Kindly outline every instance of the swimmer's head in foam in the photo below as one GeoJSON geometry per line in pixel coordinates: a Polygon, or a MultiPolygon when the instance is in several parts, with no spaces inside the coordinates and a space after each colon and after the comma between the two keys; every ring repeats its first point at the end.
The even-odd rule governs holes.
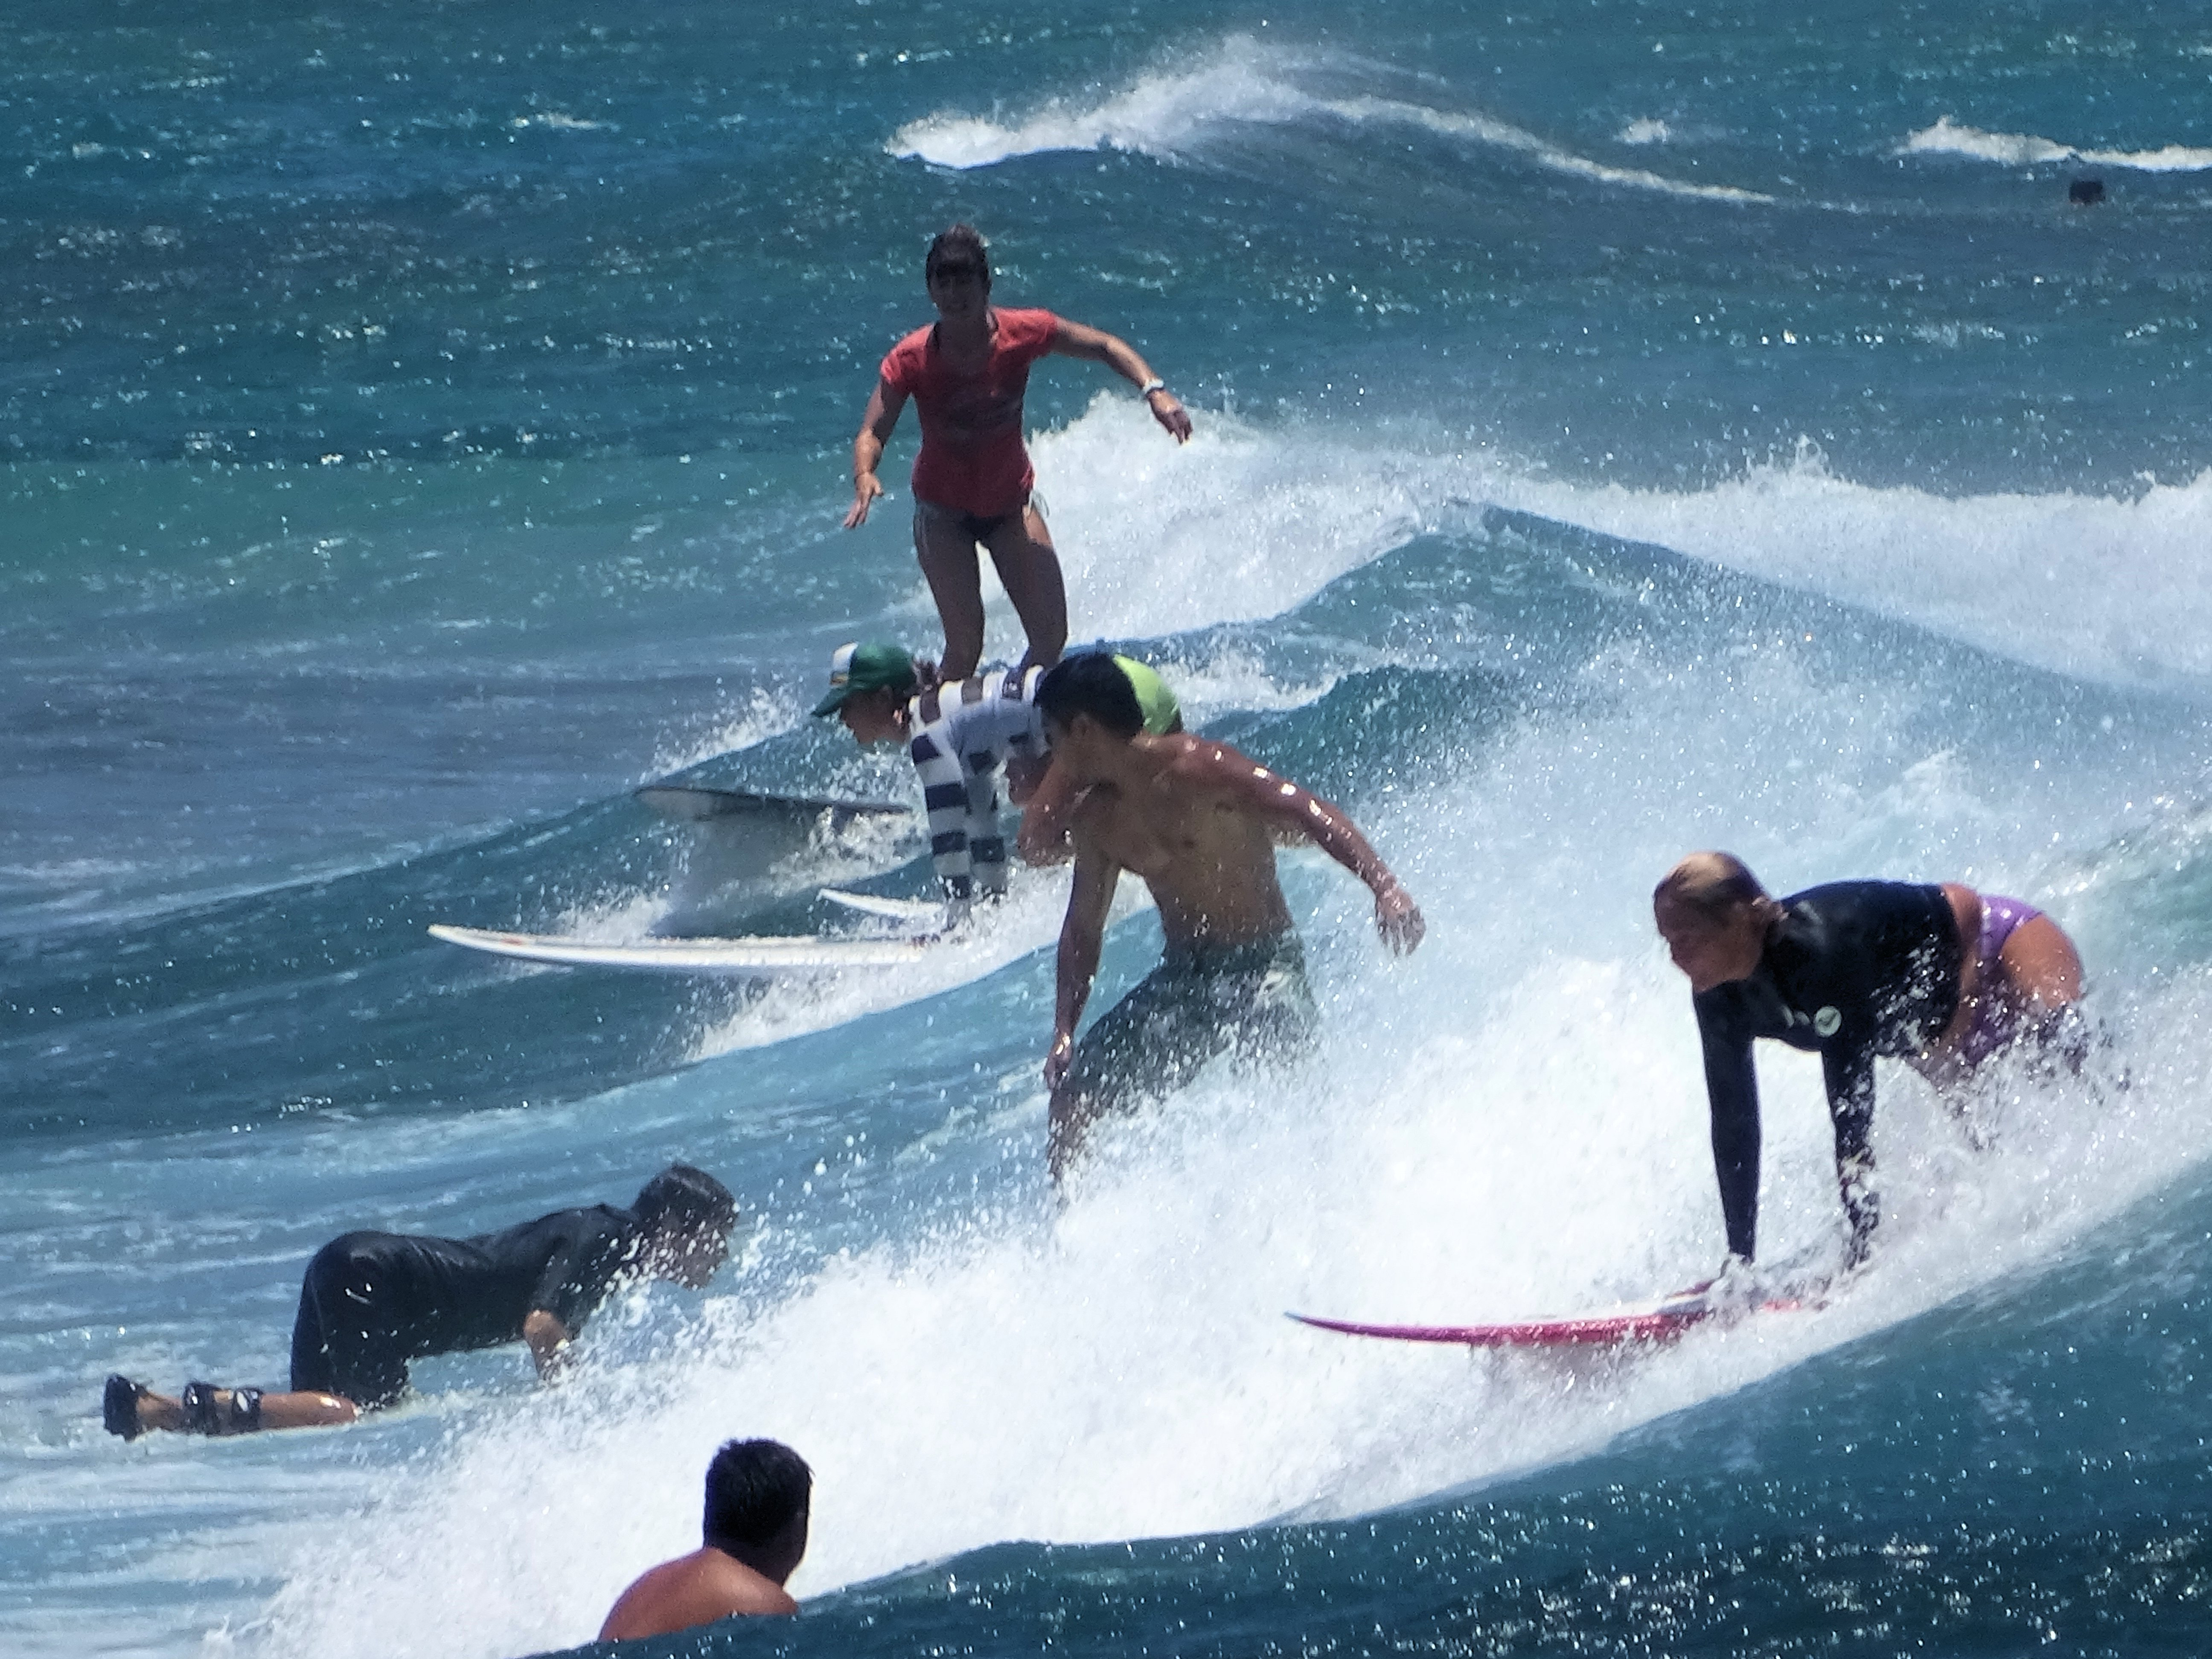
{"type": "Polygon", "coordinates": [[[643,1234],[645,1261],[652,1272],[692,1288],[702,1287],[728,1257],[728,1240],[738,1221],[738,1206],[732,1194],[717,1179],[692,1166],[677,1163],[653,1177],[641,1190],[631,1208],[643,1234]]]}
{"type": "Polygon", "coordinates": [[[805,1523],[811,1504],[811,1468],[793,1449],[771,1439],[728,1441],[719,1449],[707,1472],[702,1537],[706,1544],[733,1552],[761,1550],[796,1529],[798,1547],[803,1551],[805,1523]]]}

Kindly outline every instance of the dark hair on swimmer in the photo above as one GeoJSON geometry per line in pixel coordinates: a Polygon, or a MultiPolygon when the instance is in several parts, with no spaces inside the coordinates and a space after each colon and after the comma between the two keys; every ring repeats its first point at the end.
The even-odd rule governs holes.
{"type": "Polygon", "coordinates": [[[710,1547],[763,1547],[772,1542],[793,1519],[809,1510],[812,1473],[805,1461],[787,1446],[770,1439],[731,1440],[720,1448],[707,1469],[702,1523],[702,1540],[710,1547]]]}
{"type": "Polygon", "coordinates": [[[1656,885],[1652,895],[1655,908],[1662,905],[1685,911],[1704,921],[1718,924],[1742,906],[1775,903],[1758,879],[1739,858],[1723,852],[1703,852],[1686,857],[1656,885]]]}
{"type": "Polygon", "coordinates": [[[987,294],[991,288],[991,272],[984,240],[974,227],[962,222],[952,226],[934,237],[925,260],[925,282],[971,276],[979,280],[987,294]]]}
{"type": "Polygon", "coordinates": [[[1125,739],[1135,737],[1144,727],[1144,713],[1127,674],[1105,651],[1088,651],[1068,656],[1046,673],[1039,682],[1034,701],[1042,714],[1066,728],[1077,714],[1089,714],[1115,736],[1125,739]]]}
{"type": "Polygon", "coordinates": [[[677,1163],[648,1181],[638,1194],[632,1209],[648,1232],[719,1233],[726,1235],[737,1219],[738,1207],[732,1194],[717,1179],[690,1165],[677,1163]]]}

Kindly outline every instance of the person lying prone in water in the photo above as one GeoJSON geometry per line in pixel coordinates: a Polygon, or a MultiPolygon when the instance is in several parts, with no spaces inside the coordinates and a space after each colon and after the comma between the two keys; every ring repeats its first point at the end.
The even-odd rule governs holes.
{"type": "Polygon", "coordinates": [[[1654,919],[1675,963],[1691,981],[1707,1082],[1714,1158],[1731,1257],[1748,1261],[1755,1254],[1761,1129],[1752,1041],[1771,1037],[1821,1056],[1852,1263],[1863,1261],[1879,1218],[1870,1137],[1876,1056],[1902,1059],[1946,1091],[1954,1091],[1996,1055],[2025,1046],[2078,1072],[2089,1037],[2078,1010],[2083,969],[2072,942],[2050,917],[2020,900],[1979,893],[1962,884],[1852,881],[1820,885],[1777,902],[1734,854],[1707,851],[1683,860],[1654,890],[1654,919]]]}
{"type": "Polygon", "coordinates": [[[710,1175],[679,1163],[648,1181],[628,1211],[607,1206],[562,1210],[497,1232],[460,1240],[356,1231],[332,1241],[316,1254],[305,1273],[291,1344],[290,1387],[288,1392],[192,1382],[172,1398],[117,1374],[106,1381],[103,1425],[127,1441],[150,1429],[216,1435],[352,1423],[361,1412],[394,1405],[406,1390],[411,1358],[523,1341],[544,1377],[559,1370],[572,1340],[615,1285],[653,1278],[702,1289],[726,1260],[738,1209],[731,1193],[710,1175]]]}

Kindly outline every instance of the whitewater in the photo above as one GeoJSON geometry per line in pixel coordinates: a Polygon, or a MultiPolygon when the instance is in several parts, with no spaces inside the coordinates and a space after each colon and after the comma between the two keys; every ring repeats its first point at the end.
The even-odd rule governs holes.
{"type": "MultiPolygon", "coordinates": [[[[2197,1652],[2212,1570],[2202,1434],[2212,918],[2201,288],[2203,28],[2193,9],[1822,19],[1577,7],[1008,9],[437,7],[284,19],[218,0],[184,15],[9,21],[4,489],[17,533],[0,558],[0,1626],[9,1653],[479,1658],[580,1648],[636,1573],[696,1544],[701,1470],[732,1435],[785,1439],[817,1474],[799,1620],[639,1644],[639,1653],[1787,1653],[2197,1652]],[[827,837],[775,871],[632,798],[647,782],[910,800],[910,767],[807,716],[839,641],[934,639],[904,520],[909,421],[869,526],[842,531],[848,443],[882,351],[926,318],[921,250],[955,218],[990,237],[999,294],[1128,337],[1193,411],[1184,447],[1090,363],[1038,365],[1026,425],[1080,641],[1107,640],[1158,665],[1190,720],[1343,804],[1424,907],[1422,949],[1389,956],[1362,888],[1310,850],[1281,858],[1322,1015],[1319,1053],[1286,1084],[1223,1070],[1109,1133],[1062,1201],[1044,1176],[1042,1063],[1066,873],[1023,870],[1003,910],[917,973],[757,987],[498,963],[430,939],[434,921],[625,939],[838,927],[820,885],[929,890],[910,831],[827,837]],[[2103,1047],[2081,1080],[1998,1067],[1963,1106],[1885,1066],[1875,1129],[1885,1214],[1873,1263],[1822,1302],[1635,1350],[1547,1357],[1357,1342],[1283,1316],[1451,1322],[1586,1310],[1704,1279],[1723,1252],[1694,1022],[1649,918],[1651,884],[1688,850],[1735,850],[1779,892],[1849,877],[1963,881],[2045,907],[2081,945],[2103,1047]],[[554,1389],[514,1349],[421,1360],[408,1402],[343,1432],[117,1443],[96,1420],[104,1376],[281,1382],[301,1267],[348,1227],[464,1235],[628,1194],[676,1158],[727,1181],[748,1220],[735,1261],[703,1295],[654,1285],[602,1308],[554,1389]]],[[[1819,1067],[1763,1054],[1765,1255],[1832,1261],[1840,1227],[1819,1067]]],[[[1158,957],[1158,919],[1125,892],[1092,1003],[1109,1006],[1158,957]]],[[[994,586],[988,653],[1021,648],[994,586]]]]}

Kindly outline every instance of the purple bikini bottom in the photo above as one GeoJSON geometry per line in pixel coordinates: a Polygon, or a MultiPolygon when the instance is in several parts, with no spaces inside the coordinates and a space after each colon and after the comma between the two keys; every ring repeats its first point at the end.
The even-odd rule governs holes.
{"type": "Polygon", "coordinates": [[[1960,1042],[1961,1057],[1968,1069],[1976,1068],[2021,1035],[2018,1018],[2020,1012],[2001,962],[2001,951],[2015,929],[2045,914],[2022,900],[1984,893],[1982,896],[1982,921],[1977,952],[1978,969],[1976,1005],[1960,1042]]]}

